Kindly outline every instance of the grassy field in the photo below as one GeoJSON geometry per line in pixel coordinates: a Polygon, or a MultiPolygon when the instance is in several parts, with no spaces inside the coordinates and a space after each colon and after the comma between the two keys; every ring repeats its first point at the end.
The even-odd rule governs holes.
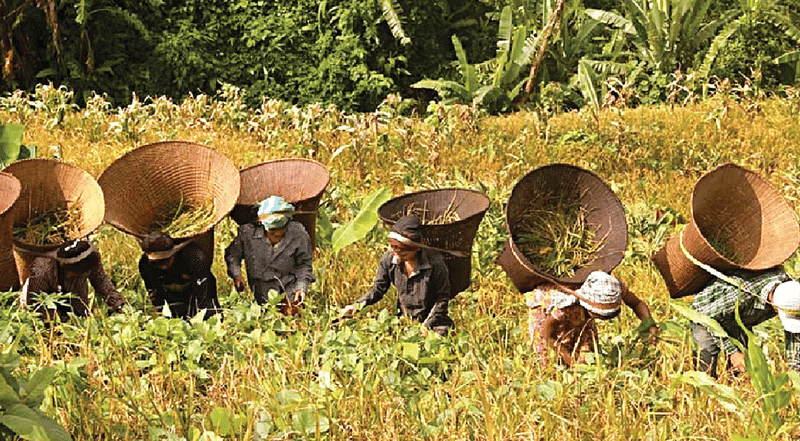
{"type": "MultiPolygon", "coordinates": [[[[472,286],[450,303],[458,334],[448,339],[422,335],[418,326],[393,316],[393,294],[354,319],[332,325],[338,310],[367,291],[386,243],[387,229],[379,227],[366,238],[334,255],[328,235],[318,235],[315,263],[317,278],[302,318],[285,318],[254,303],[251,292],[236,293],[225,271],[222,252],[236,230],[228,218],[216,228],[214,266],[226,319],[188,322],[163,317],[148,303],[136,266],[140,252],[134,240],[104,224],[94,236],[108,273],[133,306],[127,314],[105,316],[103,304],[93,316],[48,329],[14,303],[14,293],[3,294],[0,349],[18,350],[22,357],[16,373],[23,376],[46,366],[56,367],[53,387],[46,389],[43,410],[79,440],[355,439],[359,440],[532,439],[630,440],[798,439],[800,384],[785,387],[794,396],[780,411],[777,426],[748,378],[722,375],[719,382],[698,387],[681,379],[691,368],[692,343],[687,320],[673,308],[663,282],[649,258],[689,218],[692,187],[700,175],[729,161],[757,172],[776,187],[794,208],[798,206],[800,161],[800,98],[746,100],[724,94],[698,104],[606,110],[598,114],[569,113],[549,118],[531,112],[488,118],[467,107],[436,108],[428,118],[400,116],[396,100],[369,114],[346,115],[333,108],[313,106],[302,109],[267,100],[257,112],[248,112],[231,88],[218,97],[195,96],[178,106],[165,99],[136,102],[125,109],[111,109],[99,98],[83,111],[67,106],[63,91],[54,91],[32,112],[19,94],[0,103],[0,121],[25,123],[24,144],[36,144],[40,157],[60,156],[96,177],[118,157],[139,145],[168,139],[200,142],[222,152],[240,168],[282,156],[312,158],[328,166],[332,177],[320,207],[336,226],[353,218],[365,196],[384,186],[396,195],[415,190],[457,186],[481,190],[493,201],[474,242],[472,286]],[[607,182],[626,207],[630,238],[626,257],[615,271],[649,306],[663,330],[658,344],[650,347],[637,331],[638,321],[630,310],[600,325],[601,346],[588,363],[569,368],[539,365],[527,338],[527,310],[522,297],[494,260],[507,236],[503,209],[514,183],[531,169],[558,161],[590,169],[607,182]]],[[[772,373],[785,371],[782,330],[777,319],[756,329],[772,373]]],[[[785,265],[796,276],[800,265],[795,255],[785,265]]]]}

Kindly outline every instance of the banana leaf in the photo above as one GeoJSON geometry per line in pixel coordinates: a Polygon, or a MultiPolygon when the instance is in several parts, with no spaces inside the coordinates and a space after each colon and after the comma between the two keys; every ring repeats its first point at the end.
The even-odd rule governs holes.
{"type": "Polygon", "coordinates": [[[337,253],[342,249],[364,238],[375,226],[378,221],[377,209],[385,202],[391,198],[391,192],[386,188],[382,187],[365,198],[364,202],[359,213],[350,221],[344,224],[334,231],[332,238],[333,244],[333,252],[337,253]]]}

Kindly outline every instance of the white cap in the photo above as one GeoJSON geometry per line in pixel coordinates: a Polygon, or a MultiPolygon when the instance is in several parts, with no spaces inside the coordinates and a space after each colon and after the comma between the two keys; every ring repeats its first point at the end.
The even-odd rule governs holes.
{"type": "Polygon", "coordinates": [[[785,330],[792,333],[800,333],[800,285],[797,281],[791,280],[780,284],[774,289],[772,302],[777,311],[782,324],[785,330]]]}
{"type": "Polygon", "coordinates": [[[587,300],[593,303],[589,303],[581,299],[580,304],[585,308],[597,314],[605,316],[614,314],[619,309],[622,287],[620,282],[614,277],[602,271],[593,271],[587,278],[577,292],[587,300]]]}

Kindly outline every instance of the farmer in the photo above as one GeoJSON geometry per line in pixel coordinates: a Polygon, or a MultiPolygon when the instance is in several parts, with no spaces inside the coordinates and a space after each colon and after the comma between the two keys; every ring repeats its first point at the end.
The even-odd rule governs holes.
{"type": "Polygon", "coordinates": [[[448,269],[440,253],[422,245],[420,232],[421,222],[417,215],[399,218],[392,227],[389,237],[389,250],[381,257],[372,288],[354,303],[345,307],[341,315],[351,315],[362,306],[373,304],[381,300],[393,284],[397,290],[397,314],[408,316],[424,325],[425,332],[430,329],[441,335],[445,335],[454,325],[448,314],[448,304],[451,296],[448,269]]]}
{"type": "Polygon", "coordinates": [[[217,313],[220,307],[217,297],[216,279],[210,270],[211,264],[210,259],[192,239],[176,244],[170,236],[161,232],[151,232],[141,243],[143,254],[139,261],[139,270],[152,304],[157,307],[161,307],[166,303],[174,317],[190,318],[205,309],[205,319],[217,313]]]}
{"type": "Polygon", "coordinates": [[[59,304],[55,310],[45,309],[42,304],[37,308],[49,319],[55,319],[56,313],[62,321],[67,321],[69,312],[82,317],[89,314],[88,282],[92,285],[96,294],[102,297],[106,304],[115,312],[120,312],[127,302],[124,296],[119,293],[104,270],[99,251],[89,242],[85,240],[68,241],[51,254],[35,258],[31,264],[30,276],[27,282],[27,289],[22,290],[21,303],[26,304],[30,302],[27,293],[60,293],[71,294],[67,305],[59,304]]]}
{"type": "Polygon", "coordinates": [[[728,362],[728,367],[739,373],[745,372],[744,354],[734,345],[731,339],[736,339],[746,347],[748,337],[737,323],[735,317],[736,302],[739,302],[739,313],[743,324],[749,329],[777,315],[779,316],[785,332],[785,356],[790,367],[795,370],[800,370],[800,283],[791,279],[781,267],[760,271],[734,271],[713,280],[694,296],[692,306],[696,311],[716,320],[730,337],[720,337],[712,335],[706,326],[694,322],[691,326],[693,338],[697,346],[697,369],[716,377],[717,360],[721,349],[725,352],[728,362]]]}
{"type": "Polygon", "coordinates": [[[615,277],[601,271],[593,271],[577,291],[551,283],[543,283],[526,295],[526,303],[530,310],[529,335],[534,344],[534,348],[542,364],[547,365],[549,361],[548,347],[553,347],[558,355],[558,360],[569,366],[574,362],[584,362],[584,353],[592,350],[597,341],[597,328],[595,320],[609,320],[618,316],[621,310],[621,303],[625,303],[643,323],[650,323],[648,330],[650,344],[655,344],[659,330],[653,321],[648,306],[615,277]]]}
{"type": "Polygon", "coordinates": [[[268,303],[268,293],[272,290],[287,294],[288,301],[283,302],[281,311],[296,313],[296,306],[303,303],[310,284],[315,281],[312,264],[313,256],[309,236],[302,224],[291,219],[295,207],[278,196],[271,196],[258,204],[257,219],[255,223],[246,223],[239,226],[236,238],[225,250],[225,259],[228,275],[233,279],[234,287],[240,292],[244,290],[246,283],[242,273],[241,262],[244,261],[247,270],[249,286],[259,304],[268,303]]]}

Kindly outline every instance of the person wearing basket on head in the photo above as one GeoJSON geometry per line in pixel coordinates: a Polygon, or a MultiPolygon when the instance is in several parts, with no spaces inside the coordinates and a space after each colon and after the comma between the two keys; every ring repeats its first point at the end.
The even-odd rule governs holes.
{"type": "Polygon", "coordinates": [[[272,290],[287,294],[288,302],[284,301],[282,307],[283,313],[297,313],[296,306],[303,303],[310,284],[316,280],[313,271],[313,256],[309,236],[302,224],[291,219],[295,207],[278,196],[271,196],[258,204],[257,220],[253,223],[246,223],[239,226],[236,238],[225,250],[225,259],[228,274],[233,280],[235,289],[240,292],[244,290],[246,283],[242,273],[241,262],[244,261],[247,271],[249,286],[259,304],[268,303],[268,293],[272,290]]]}
{"type": "Polygon", "coordinates": [[[120,312],[127,302],[124,296],[117,291],[113,283],[104,270],[99,251],[87,240],[76,240],[65,243],[53,253],[35,258],[31,263],[30,274],[27,284],[27,289],[23,289],[21,300],[23,304],[30,303],[32,299],[27,295],[35,296],[35,293],[58,293],[71,294],[67,304],[59,304],[56,310],[45,309],[43,304],[36,307],[48,319],[54,319],[56,313],[62,321],[67,321],[69,313],[79,316],[88,316],[89,310],[88,283],[92,285],[96,294],[102,297],[106,304],[115,312],[120,312]]]}
{"type": "Polygon", "coordinates": [[[743,324],[749,329],[777,315],[779,316],[785,332],[785,354],[788,365],[795,370],[800,370],[800,283],[791,279],[783,269],[779,267],[761,271],[733,271],[709,282],[701,291],[694,295],[691,307],[698,312],[716,320],[729,337],[721,337],[713,335],[706,326],[698,323],[691,324],[693,338],[697,346],[696,368],[715,377],[719,352],[724,351],[728,361],[728,367],[737,373],[745,372],[744,354],[734,345],[732,338],[747,346],[747,335],[738,324],[735,317],[737,300],[739,305],[738,310],[743,324]]]}
{"type": "Polygon", "coordinates": [[[140,242],[143,253],[139,261],[139,270],[152,304],[157,307],[162,307],[167,304],[173,316],[189,319],[204,309],[206,318],[217,313],[220,307],[217,297],[216,279],[210,270],[211,260],[192,239],[176,244],[170,236],[161,232],[151,232],[140,242]]]}
{"type": "Polygon", "coordinates": [[[529,334],[541,363],[546,366],[549,362],[548,347],[555,349],[559,361],[570,366],[574,361],[583,362],[585,353],[593,350],[597,340],[597,328],[595,320],[611,320],[619,315],[622,303],[627,305],[643,323],[651,323],[648,328],[650,344],[654,344],[657,338],[658,328],[653,321],[648,306],[615,277],[602,271],[593,271],[577,291],[552,283],[543,283],[530,292],[526,294],[526,303],[530,310],[529,334]]]}
{"type": "Polygon", "coordinates": [[[448,268],[439,252],[422,245],[420,232],[421,222],[417,215],[401,217],[393,224],[389,237],[389,250],[381,257],[372,288],[354,303],[345,307],[341,315],[351,315],[362,306],[374,304],[382,299],[393,284],[397,289],[397,314],[408,316],[424,325],[426,330],[430,329],[444,336],[454,325],[448,314],[448,306],[451,295],[448,268]]]}

